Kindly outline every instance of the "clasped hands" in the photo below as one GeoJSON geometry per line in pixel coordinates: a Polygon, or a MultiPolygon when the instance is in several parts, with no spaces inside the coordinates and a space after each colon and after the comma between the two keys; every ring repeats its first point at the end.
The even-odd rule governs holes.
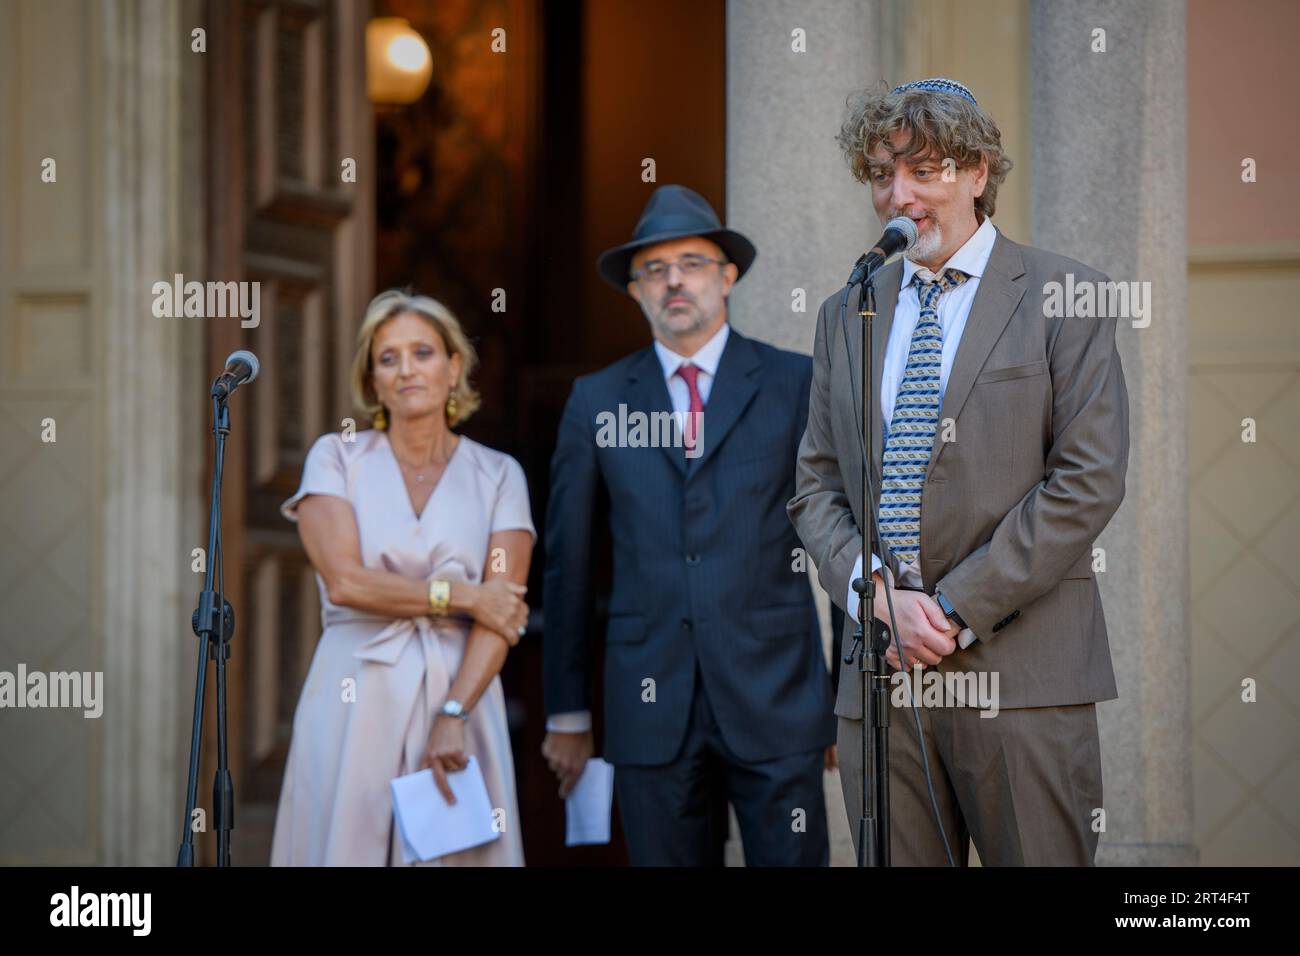
{"type": "MultiPolygon", "coordinates": [[[[872,573],[876,584],[873,612],[874,617],[888,624],[890,619],[885,590],[889,586],[897,629],[897,642],[901,644],[909,667],[934,666],[958,648],[956,638],[960,629],[949,620],[934,598],[921,591],[894,588],[883,581],[880,571],[872,573]]],[[[895,669],[902,670],[898,656],[897,644],[892,637],[885,656],[886,662],[895,669]]]]}

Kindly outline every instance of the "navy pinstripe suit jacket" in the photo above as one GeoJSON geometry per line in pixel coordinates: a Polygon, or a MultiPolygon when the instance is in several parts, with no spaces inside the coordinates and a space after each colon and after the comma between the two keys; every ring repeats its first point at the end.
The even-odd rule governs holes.
{"type": "Polygon", "coordinates": [[[590,664],[592,527],[597,502],[608,499],[614,566],[604,672],[605,758],[614,764],[655,765],[673,761],[683,741],[695,693],[697,667],[724,742],[742,760],[759,761],[822,748],[835,741],[833,703],[802,546],[784,508],[794,493],[795,460],[806,422],[812,366],[809,358],[746,338],[731,329],[703,415],[702,450],[689,461],[681,447],[630,447],[602,440],[597,416],[672,411],[671,401],[654,348],[646,348],[575,382],[561,421],[553,459],[545,539],[545,686],[547,714],[592,709],[590,664]]]}

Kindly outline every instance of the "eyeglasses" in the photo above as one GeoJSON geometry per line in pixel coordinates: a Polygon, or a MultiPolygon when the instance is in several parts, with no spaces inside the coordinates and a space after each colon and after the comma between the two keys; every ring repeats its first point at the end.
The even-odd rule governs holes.
{"type": "Polygon", "coordinates": [[[673,266],[677,266],[685,277],[696,274],[711,264],[725,265],[727,260],[717,260],[698,254],[689,253],[674,261],[652,260],[630,275],[633,279],[639,281],[644,280],[648,284],[660,284],[666,281],[673,266]]]}

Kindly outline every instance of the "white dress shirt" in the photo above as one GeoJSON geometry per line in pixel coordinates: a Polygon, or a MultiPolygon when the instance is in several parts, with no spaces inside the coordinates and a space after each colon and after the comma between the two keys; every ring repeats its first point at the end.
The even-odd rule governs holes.
{"type": "MultiPolygon", "coordinates": [[[[682,364],[688,362],[701,370],[697,378],[697,386],[702,402],[707,405],[712,386],[729,334],[729,323],[724,322],[718,331],[692,356],[683,356],[673,351],[656,339],[652,345],[662,368],[674,412],[681,416],[690,410],[689,388],[683,378],[675,373],[682,364]]],[[[591,730],[591,713],[584,710],[551,715],[547,720],[546,728],[548,732],[581,733],[591,730]]]]}
{"type": "MultiPolygon", "coordinates": [[[[938,274],[951,267],[968,273],[969,279],[941,296],[938,305],[938,319],[943,335],[939,393],[942,399],[976,292],[998,233],[987,216],[970,238],[944,265],[938,274]]],[[[886,437],[889,423],[892,419],[896,395],[903,377],[913,332],[920,318],[920,290],[910,284],[918,272],[926,282],[934,279],[936,274],[909,260],[904,260],[900,290],[883,362],[880,401],[886,437]]],[[[906,562],[901,567],[897,584],[915,588],[922,587],[922,578],[916,562],[906,562]]],[[[863,561],[860,553],[850,577],[847,606],[851,617],[857,622],[858,595],[852,590],[852,580],[862,575],[863,561]]],[[[976,639],[974,633],[967,627],[957,634],[958,645],[964,649],[976,639]]],[[[871,554],[873,574],[883,564],[876,554],[871,554]]]]}
{"type": "Polygon", "coordinates": [[[652,345],[662,367],[674,412],[685,415],[689,410],[689,389],[684,378],[676,374],[679,367],[687,362],[700,368],[701,372],[697,377],[697,386],[702,402],[707,405],[712,386],[729,333],[729,323],[724,322],[718,331],[691,357],[683,356],[673,351],[656,339],[652,345]]]}

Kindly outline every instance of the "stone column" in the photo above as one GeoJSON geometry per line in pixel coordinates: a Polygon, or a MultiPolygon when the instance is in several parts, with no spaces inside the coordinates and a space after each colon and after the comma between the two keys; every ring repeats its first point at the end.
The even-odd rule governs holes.
{"type": "Polygon", "coordinates": [[[731,321],[741,331],[778,346],[811,354],[817,309],[823,299],[841,287],[855,260],[879,232],[866,188],[854,181],[834,141],[849,94],[880,79],[879,3],[850,0],[815,0],[799,3],[776,0],[747,0],[727,4],[727,224],[745,233],[759,249],[755,267],[735,288],[730,299],[731,321]],[[803,310],[795,311],[796,289],[804,292],[803,310]],[[806,52],[794,52],[799,29],[806,52]]]}
{"type": "Polygon", "coordinates": [[[1193,837],[1188,607],[1187,378],[1185,195],[1185,7],[1174,0],[1139,3],[1085,0],[1070,4],[1033,0],[1030,9],[1031,243],[1098,267],[1114,281],[1150,281],[1153,306],[1147,328],[1134,328],[1132,320],[1120,319],[1118,340],[1130,397],[1131,449],[1125,502],[1097,543],[1106,553],[1106,573],[1099,575],[1120,698],[1099,706],[1106,815],[1098,863],[1148,865],[1194,864],[1197,858],[1193,837]]]}
{"type": "MultiPolygon", "coordinates": [[[[812,0],[798,3],[775,0],[747,0],[727,4],[727,223],[753,240],[759,252],[754,268],[734,289],[729,304],[730,320],[739,331],[780,347],[811,354],[818,308],[822,300],[842,286],[856,259],[879,233],[867,189],[854,181],[834,140],[849,94],[881,79],[881,5],[875,0],[812,0]]],[[[828,772],[826,789],[833,864],[852,864],[853,853],[838,775],[828,772]]],[[[829,648],[828,598],[813,583],[829,648]]]]}
{"type": "MultiPolygon", "coordinates": [[[[180,833],[197,644],[188,623],[202,578],[191,570],[190,548],[207,546],[199,515],[206,434],[197,434],[195,424],[208,419],[203,404],[201,327],[192,319],[153,316],[151,285],[180,273],[202,276],[203,187],[201,79],[207,54],[190,51],[190,30],[204,24],[196,0],[107,0],[96,7],[98,124],[95,135],[102,186],[96,213],[98,360],[104,385],[99,403],[99,613],[93,623],[102,651],[105,691],[100,782],[100,864],[165,865],[174,864],[180,833]]],[[[210,806],[210,781],[200,781],[200,805],[210,806]]]]}

